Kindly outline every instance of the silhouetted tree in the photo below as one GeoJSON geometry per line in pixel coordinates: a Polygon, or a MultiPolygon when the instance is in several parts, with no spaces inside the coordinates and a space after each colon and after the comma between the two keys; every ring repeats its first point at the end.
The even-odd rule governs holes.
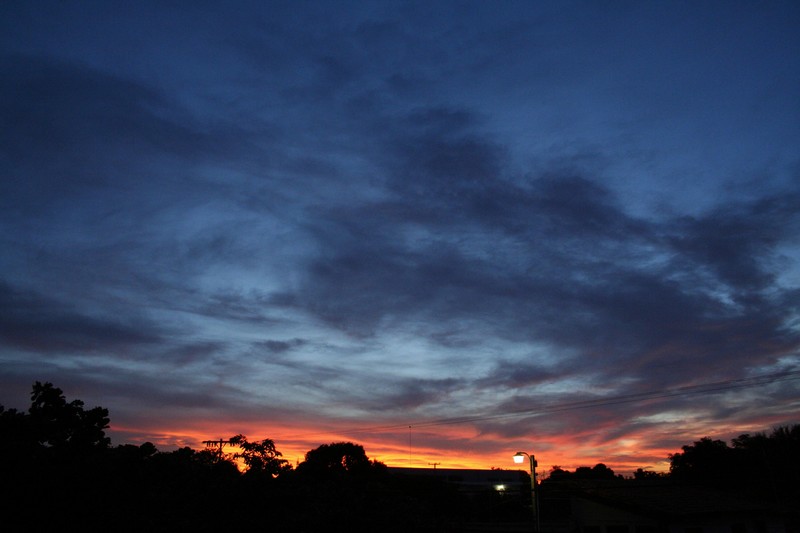
{"type": "Polygon", "coordinates": [[[613,470],[602,463],[597,463],[592,469],[592,475],[591,473],[593,479],[611,479],[615,478],[615,474],[613,470]]]}
{"type": "Polygon", "coordinates": [[[111,440],[105,436],[105,431],[109,426],[108,410],[100,407],[86,410],[82,401],[78,400],[67,402],[61,389],[54,387],[52,383],[41,383],[37,381],[33,386],[30,406],[27,413],[20,413],[13,409],[7,411],[0,406],[0,429],[4,441],[13,443],[17,453],[32,454],[48,450],[64,455],[108,448],[111,440]]]}
{"type": "Polygon", "coordinates": [[[21,454],[27,455],[33,451],[37,445],[37,439],[30,427],[28,416],[24,412],[19,412],[15,409],[6,409],[0,404],[0,461],[12,454],[16,454],[17,458],[21,454]]]}
{"type": "Polygon", "coordinates": [[[750,497],[766,497],[779,501],[791,501],[799,495],[796,479],[800,479],[800,425],[776,427],[770,435],[763,433],[743,434],[732,440],[732,446],[728,446],[725,442],[704,437],[692,445],[682,446],[682,452],[670,455],[670,474],[674,479],[726,489],[747,492],[750,497]]]}
{"type": "Polygon", "coordinates": [[[349,442],[339,442],[328,444],[324,444],[306,453],[304,462],[297,466],[298,473],[309,474],[320,477],[339,477],[343,476],[356,477],[365,476],[375,472],[379,473],[385,471],[385,465],[377,461],[370,461],[365,452],[363,446],[349,442]]]}
{"type": "Polygon", "coordinates": [[[668,474],[661,472],[657,472],[646,470],[642,468],[638,468],[633,474],[633,478],[637,480],[652,479],[661,479],[666,478],[668,474]]]}
{"type": "Polygon", "coordinates": [[[239,434],[230,439],[231,444],[239,447],[242,451],[234,455],[235,459],[241,458],[244,462],[247,468],[245,473],[251,476],[258,475],[262,475],[271,478],[292,470],[292,468],[288,461],[282,458],[282,454],[277,450],[274,443],[271,439],[267,439],[257,442],[248,442],[244,435],[239,434]]]}
{"type": "Polygon", "coordinates": [[[337,442],[322,445],[306,453],[304,461],[300,463],[288,479],[296,501],[302,502],[303,510],[290,519],[294,521],[290,529],[312,531],[324,530],[333,531],[374,529],[378,523],[385,530],[412,530],[417,528],[408,524],[409,514],[396,514],[395,509],[402,508],[405,502],[383,464],[369,459],[361,445],[348,442],[337,442]]]}
{"type": "Polygon", "coordinates": [[[673,477],[680,480],[723,486],[729,483],[735,472],[732,468],[734,452],[724,441],[704,437],[690,445],[682,445],[682,452],[669,455],[670,465],[670,472],[673,477]]]}
{"type": "Polygon", "coordinates": [[[559,466],[553,466],[549,474],[548,479],[554,481],[573,479],[613,479],[618,477],[613,470],[602,463],[598,463],[593,467],[583,466],[577,467],[574,473],[563,469],[559,466]]]}
{"type": "Polygon", "coordinates": [[[100,407],[89,410],[84,410],[84,401],[74,400],[68,404],[61,389],[54,387],[52,383],[44,383],[36,382],[31,396],[32,400],[29,413],[40,444],[55,448],[69,448],[73,450],[108,447],[110,440],[103,431],[109,427],[108,410],[100,407]]]}
{"type": "Polygon", "coordinates": [[[53,526],[59,523],[71,523],[77,529],[95,528],[102,519],[111,491],[103,490],[107,476],[104,468],[107,464],[110,439],[105,436],[109,421],[107,409],[99,407],[87,410],[81,400],[68,402],[60,389],[49,383],[36,382],[33,386],[30,407],[26,413],[3,409],[0,424],[0,439],[5,447],[12,443],[13,449],[5,448],[0,461],[0,476],[3,480],[2,502],[21,512],[31,512],[41,528],[53,526]]]}
{"type": "Polygon", "coordinates": [[[798,493],[796,480],[800,478],[800,425],[793,426],[781,426],[774,428],[770,436],[765,433],[744,434],[732,440],[733,451],[736,455],[737,465],[730,465],[739,471],[755,489],[772,495],[774,500],[782,500],[789,494],[798,493]]]}

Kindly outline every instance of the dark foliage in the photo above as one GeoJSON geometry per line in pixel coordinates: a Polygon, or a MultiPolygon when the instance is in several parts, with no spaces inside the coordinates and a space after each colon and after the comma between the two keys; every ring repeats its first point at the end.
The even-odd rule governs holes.
{"type": "MultiPolygon", "coordinates": [[[[85,409],[81,400],[67,401],[59,388],[37,382],[33,387],[31,406],[26,413],[0,406],[0,509],[5,523],[22,523],[27,530],[40,531],[65,527],[86,531],[206,531],[235,530],[313,532],[354,530],[409,531],[461,531],[471,522],[525,521],[530,516],[529,493],[503,495],[493,491],[466,494],[453,485],[432,477],[405,477],[391,473],[384,464],[369,459],[362,446],[348,442],[328,443],[308,452],[300,465],[293,470],[270,439],[252,442],[240,434],[231,439],[241,451],[232,456],[186,448],[160,453],[153,444],[111,446],[105,432],[110,421],[104,408],[85,409]],[[245,463],[244,473],[236,465],[237,458],[245,463]]],[[[744,490],[785,502],[798,497],[796,482],[800,477],[800,426],[776,428],[772,434],[741,435],[731,444],[705,438],[671,456],[671,480],[744,490]]],[[[625,482],[601,462],[569,472],[555,467],[539,490],[543,518],[559,518],[562,499],[557,489],[560,482],[625,482]]],[[[656,476],[641,470],[636,479],[656,476]]]]}
{"type": "Polygon", "coordinates": [[[669,474],[662,472],[657,472],[646,470],[642,468],[638,468],[633,475],[634,479],[639,480],[645,480],[662,479],[666,478],[669,474]]]}
{"type": "Polygon", "coordinates": [[[475,506],[451,486],[426,480],[400,478],[390,475],[384,464],[369,460],[362,446],[351,443],[334,443],[311,450],[296,471],[283,459],[270,438],[250,443],[242,434],[230,439],[242,451],[230,456],[187,448],[162,453],[152,444],[111,446],[104,432],[109,426],[108,412],[101,408],[87,410],[79,400],[67,402],[61,390],[48,383],[35,383],[28,412],[0,407],[0,480],[0,510],[5,523],[19,523],[33,532],[69,527],[83,531],[205,531],[236,530],[314,532],[354,530],[411,531],[454,531],[475,506]],[[241,458],[246,468],[241,473],[233,460],[241,458]]]}
{"type": "Polygon", "coordinates": [[[554,466],[550,473],[549,478],[553,480],[598,480],[613,479],[620,476],[615,474],[613,470],[609,468],[603,463],[598,463],[593,467],[583,466],[576,468],[575,472],[571,472],[562,469],[558,466],[554,466]]]}
{"type": "Polygon", "coordinates": [[[257,477],[263,479],[263,481],[274,478],[291,470],[291,466],[286,459],[282,459],[282,455],[276,448],[274,442],[270,439],[265,439],[259,442],[249,442],[244,435],[239,434],[230,439],[230,443],[239,447],[241,452],[234,454],[234,459],[242,459],[246,467],[244,474],[249,477],[257,477]]]}
{"type": "Polygon", "coordinates": [[[800,425],[776,427],[771,433],[744,434],[732,440],[731,447],[723,441],[705,437],[689,445],[682,446],[682,452],[670,455],[670,474],[673,479],[710,486],[725,490],[734,490],[746,493],[752,497],[768,498],[778,502],[796,501],[800,496],[796,482],[800,477],[800,425]]]}

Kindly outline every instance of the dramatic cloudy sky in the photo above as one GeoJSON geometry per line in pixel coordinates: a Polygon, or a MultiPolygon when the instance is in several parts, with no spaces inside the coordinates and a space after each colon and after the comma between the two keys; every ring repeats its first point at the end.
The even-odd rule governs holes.
{"type": "Polygon", "coordinates": [[[82,2],[5,0],[0,12],[0,405],[27,409],[33,381],[52,381],[69,398],[109,408],[113,444],[153,442],[163,450],[242,433],[253,439],[270,438],[291,462],[319,444],[350,439],[389,465],[509,467],[518,449],[537,454],[542,469],[605,463],[623,473],[639,466],[662,470],[667,454],[706,435],[721,439],[800,422],[800,14],[797,2],[529,2],[502,1],[350,2],[82,2]]]}

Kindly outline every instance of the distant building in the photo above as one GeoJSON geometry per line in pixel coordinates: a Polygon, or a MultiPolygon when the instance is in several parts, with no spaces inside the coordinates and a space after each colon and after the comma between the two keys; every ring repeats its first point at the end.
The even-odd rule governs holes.
{"type": "Polygon", "coordinates": [[[430,468],[418,468],[388,467],[389,472],[395,475],[421,477],[443,481],[458,487],[460,491],[467,493],[477,493],[489,491],[512,494],[526,493],[530,492],[530,475],[522,470],[497,470],[430,468]]]}

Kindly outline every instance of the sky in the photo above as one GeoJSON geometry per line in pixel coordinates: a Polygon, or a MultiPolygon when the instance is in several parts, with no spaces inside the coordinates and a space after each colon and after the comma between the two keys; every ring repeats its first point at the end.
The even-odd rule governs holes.
{"type": "Polygon", "coordinates": [[[112,445],[151,442],[164,451],[243,433],[250,441],[270,438],[292,464],[321,444],[351,440],[388,466],[511,468],[517,450],[536,455],[541,471],[604,463],[619,473],[668,469],[668,455],[705,436],[724,439],[800,422],[800,4],[792,1],[564,1],[82,2],[6,0],[0,11],[0,405],[27,410],[34,381],[51,382],[72,399],[109,409],[112,445]]]}

